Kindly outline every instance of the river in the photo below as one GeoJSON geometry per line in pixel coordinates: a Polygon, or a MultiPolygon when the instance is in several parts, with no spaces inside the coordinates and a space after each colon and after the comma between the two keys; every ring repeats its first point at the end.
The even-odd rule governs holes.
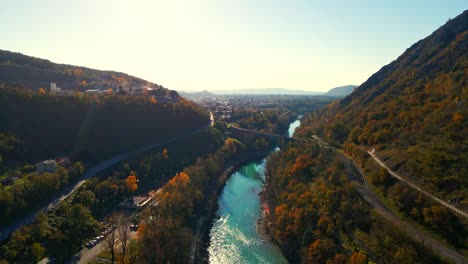
{"type": "MultiPolygon", "coordinates": [[[[261,207],[259,193],[263,188],[263,184],[265,177],[265,168],[266,158],[263,161],[251,162],[233,173],[228,180],[219,198],[219,209],[217,213],[218,217],[210,231],[210,244],[208,250],[210,263],[216,264],[233,263],[288,263],[278,246],[269,241],[263,239],[256,229],[256,225],[261,213],[261,207]]],[[[295,130],[300,124],[299,119],[290,124],[288,131],[288,136],[292,136],[295,130]]]]}

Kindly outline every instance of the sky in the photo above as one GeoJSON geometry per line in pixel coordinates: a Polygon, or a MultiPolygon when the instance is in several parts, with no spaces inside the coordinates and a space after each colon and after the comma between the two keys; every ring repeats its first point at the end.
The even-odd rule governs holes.
{"type": "Polygon", "coordinates": [[[107,0],[0,0],[0,49],[12,51],[61,63],[83,66],[103,70],[114,70],[142,78],[174,90],[187,91],[262,88],[283,88],[316,91],[326,91],[334,87],[351,84],[359,85],[382,67],[394,60],[415,42],[429,35],[448,20],[462,13],[468,6],[468,0],[328,0],[324,1],[306,0],[137,0],[128,1],[107,0]]]}

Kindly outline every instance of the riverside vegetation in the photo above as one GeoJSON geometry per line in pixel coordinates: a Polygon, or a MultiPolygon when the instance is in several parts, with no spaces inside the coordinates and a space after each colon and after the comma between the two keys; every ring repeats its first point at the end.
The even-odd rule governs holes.
{"type": "Polygon", "coordinates": [[[346,176],[344,165],[334,152],[320,147],[315,143],[291,143],[285,148],[271,155],[267,164],[267,189],[271,210],[269,219],[272,223],[269,230],[269,234],[278,244],[290,262],[295,263],[384,263],[393,261],[399,263],[438,263],[442,262],[435,255],[397,230],[388,222],[370,209],[366,202],[359,194],[346,176]]]}

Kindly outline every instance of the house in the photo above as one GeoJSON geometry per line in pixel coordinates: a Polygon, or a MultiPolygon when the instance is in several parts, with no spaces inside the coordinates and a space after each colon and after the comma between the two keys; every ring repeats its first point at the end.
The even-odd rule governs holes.
{"type": "Polygon", "coordinates": [[[51,172],[55,172],[55,171],[57,168],[57,163],[56,161],[51,159],[52,160],[47,160],[39,163],[35,165],[36,169],[38,173],[51,172]]]}

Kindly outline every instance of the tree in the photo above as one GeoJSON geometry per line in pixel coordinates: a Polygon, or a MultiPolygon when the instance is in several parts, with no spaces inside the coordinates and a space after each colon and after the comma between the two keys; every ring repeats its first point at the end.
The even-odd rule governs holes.
{"type": "Polygon", "coordinates": [[[108,249],[111,254],[111,263],[114,263],[115,259],[115,251],[116,245],[118,238],[117,229],[116,227],[117,217],[114,213],[110,218],[109,221],[111,224],[112,225],[111,230],[106,236],[105,239],[106,244],[108,249]]]}
{"type": "Polygon", "coordinates": [[[32,245],[31,249],[31,253],[32,253],[34,259],[37,261],[41,260],[44,257],[45,251],[44,247],[39,243],[38,242],[34,242],[32,245]]]}
{"type": "Polygon", "coordinates": [[[39,88],[38,92],[41,94],[45,94],[46,92],[46,90],[45,89],[41,87],[42,88],[39,88]]]}
{"type": "Polygon", "coordinates": [[[364,253],[360,252],[354,252],[351,257],[349,263],[352,264],[364,264],[368,263],[367,257],[364,253]]]}
{"type": "Polygon", "coordinates": [[[155,97],[153,96],[151,96],[150,101],[152,104],[157,104],[157,101],[155,97]]]}
{"type": "Polygon", "coordinates": [[[138,187],[137,183],[137,179],[135,175],[134,176],[132,172],[132,174],[128,176],[126,180],[125,180],[127,188],[131,193],[136,191],[138,187]]]}
{"type": "Polygon", "coordinates": [[[122,258],[121,260],[123,264],[126,254],[128,243],[130,239],[130,232],[129,228],[131,223],[130,218],[129,216],[122,214],[120,214],[118,218],[117,224],[118,234],[118,239],[121,244],[122,254],[122,258]]]}

